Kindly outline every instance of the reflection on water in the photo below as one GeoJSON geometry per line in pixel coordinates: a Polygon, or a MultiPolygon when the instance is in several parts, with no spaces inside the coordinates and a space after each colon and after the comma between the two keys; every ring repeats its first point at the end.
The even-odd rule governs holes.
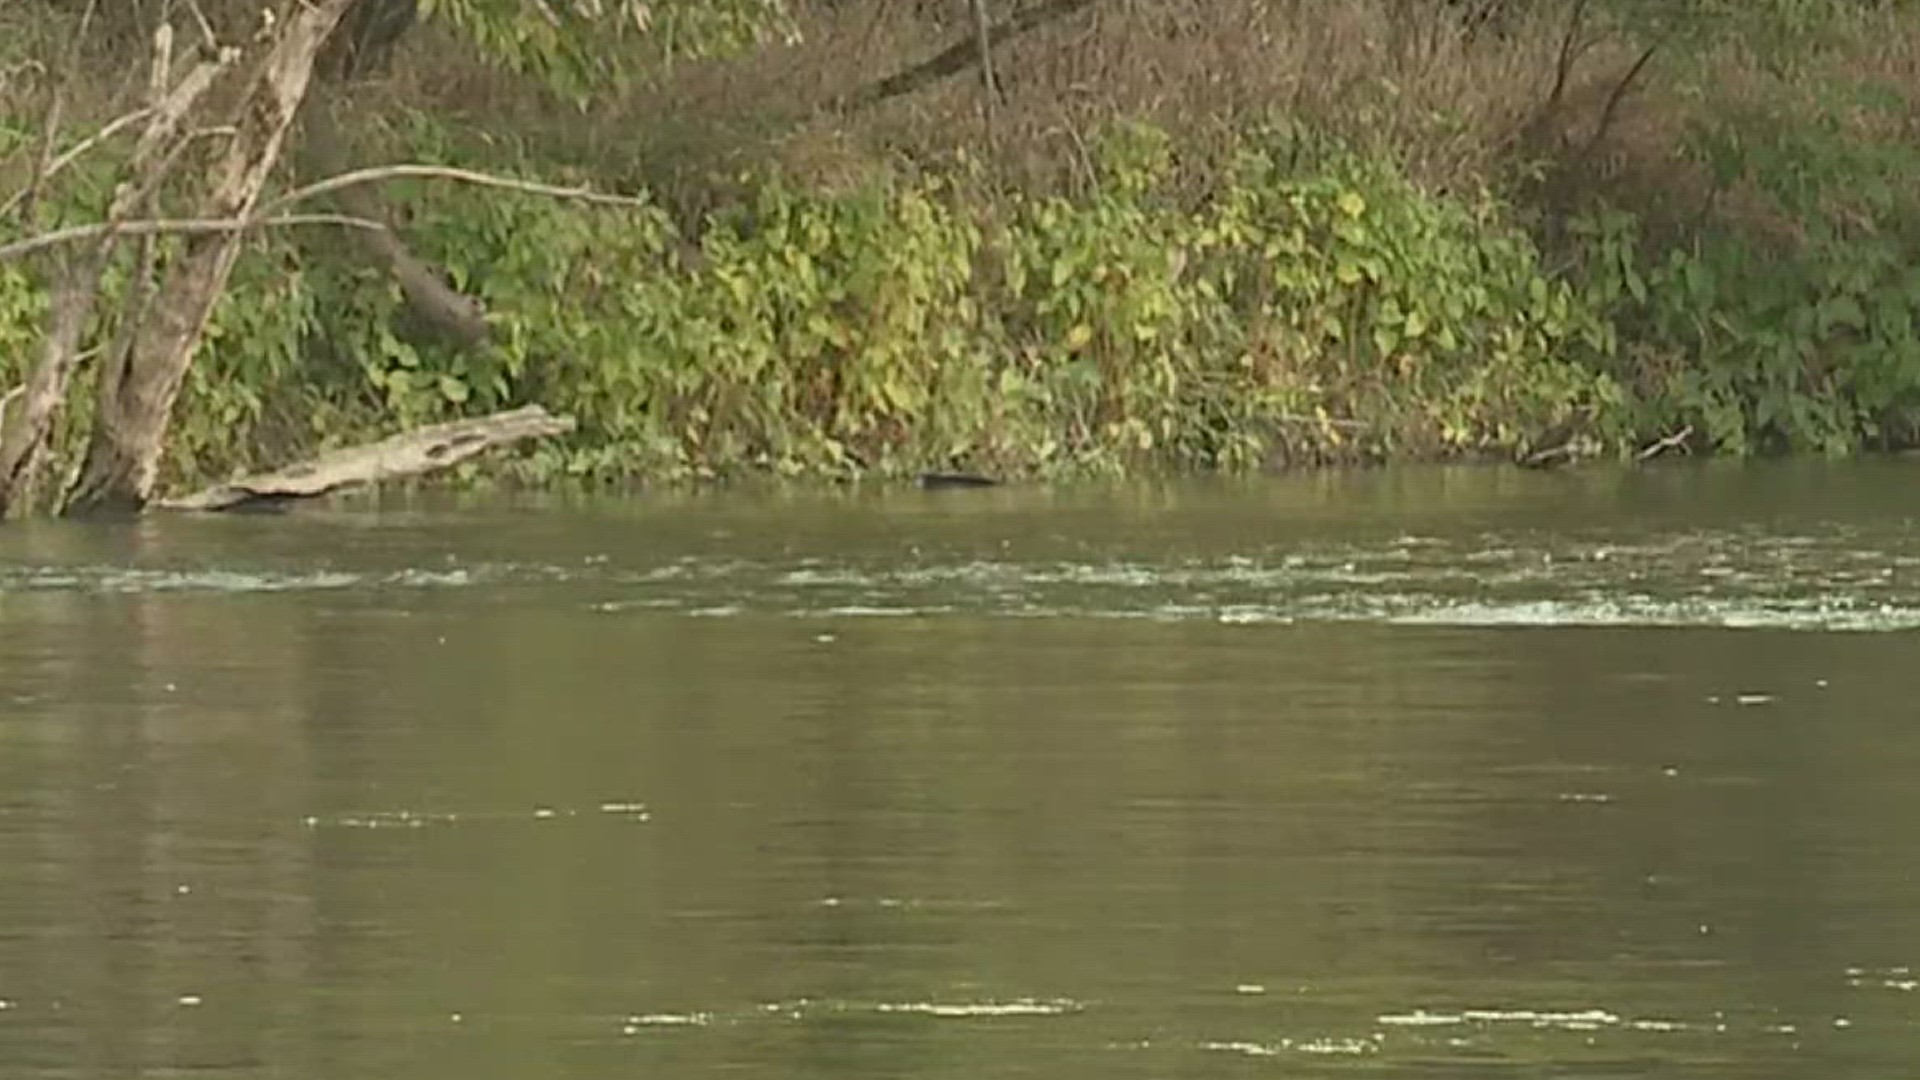
{"type": "Polygon", "coordinates": [[[1920,813],[1914,558],[1906,467],[1876,466],[1544,476],[1438,470],[1110,491],[663,498],[573,506],[351,507],[278,519],[159,520],[129,527],[11,526],[0,532],[0,1077],[104,1076],[485,1077],[1486,1076],[1871,1077],[1903,1075],[1920,1049],[1920,856],[1900,826],[1920,813]]]}

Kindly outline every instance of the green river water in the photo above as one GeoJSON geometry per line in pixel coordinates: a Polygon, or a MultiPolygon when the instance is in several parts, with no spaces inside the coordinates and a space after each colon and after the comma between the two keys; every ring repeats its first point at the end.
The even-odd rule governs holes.
{"type": "Polygon", "coordinates": [[[16,523],[0,528],[0,1079],[238,1078],[306,1080],[856,1080],[1627,1077],[1896,1080],[1920,1068],[1920,463],[1883,462],[1542,473],[1431,468],[1105,487],[353,501],[276,516],[158,517],[131,524],[16,523]]]}

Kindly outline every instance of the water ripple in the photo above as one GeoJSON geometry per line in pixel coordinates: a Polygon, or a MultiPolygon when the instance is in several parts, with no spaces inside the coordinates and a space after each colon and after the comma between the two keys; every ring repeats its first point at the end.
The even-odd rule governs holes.
{"type": "Polygon", "coordinates": [[[975,551],[929,552],[918,548],[828,556],[803,553],[779,560],[680,554],[644,566],[603,556],[565,564],[530,562],[404,568],[295,570],[230,566],[177,569],[83,566],[0,568],[0,593],[145,593],[400,592],[434,589],[528,589],[607,614],[666,613],[715,619],[748,615],[839,619],[964,617],[1128,619],[1255,626],[1304,622],[1354,622],[1471,627],[1634,626],[1757,628],[1827,631],[1920,630],[1920,539],[1837,528],[1826,533],[1692,532],[1618,539],[1503,533],[1459,537],[1399,536],[1366,543],[1290,544],[1197,558],[1088,557],[1057,559],[982,558],[975,551]]]}

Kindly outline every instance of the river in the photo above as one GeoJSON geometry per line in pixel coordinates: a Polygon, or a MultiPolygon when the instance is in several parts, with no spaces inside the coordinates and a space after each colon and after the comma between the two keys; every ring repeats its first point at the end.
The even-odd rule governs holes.
{"type": "Polygon", "coordinates": [[[238,1077],[301,1080],[852,1080],[1619,1077],[1880,1080],[1913,1073],[1920,1048],[1920,464],[1878,461],[1533,473],[1448,467],[1319,473],[1268,479],[961,491],[714,492],[610,498],[365,498],[278,516],[158,517],[130,524],[14,523],[0,530],[0,1076],[13,1080],[238,1077]]]}

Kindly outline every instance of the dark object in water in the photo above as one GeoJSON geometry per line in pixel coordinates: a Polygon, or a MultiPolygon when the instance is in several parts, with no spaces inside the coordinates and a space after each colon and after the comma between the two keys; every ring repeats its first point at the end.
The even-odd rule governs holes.
{"type": "Polygon", "coordinates": [[[928,472],[920,475],[919,483],[922,488],[930,490],[958,488],[979,488],[997,486],[1000,482],[993,478],[977,474],[953,472],[928,472]]]}

